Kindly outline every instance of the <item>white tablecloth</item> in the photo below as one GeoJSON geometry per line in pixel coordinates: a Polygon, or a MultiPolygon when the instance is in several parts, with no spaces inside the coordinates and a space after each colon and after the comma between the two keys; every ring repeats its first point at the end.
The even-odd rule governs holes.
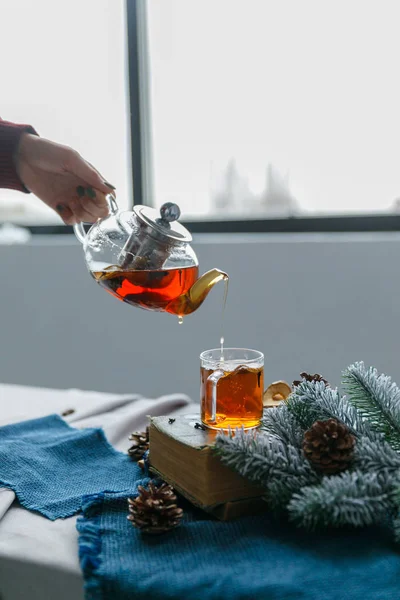
{"type": "MultiPolygon", "coordinates": [[[[83,600],[83,582],[78,560],[78,539],[75,527],[76,517],[52,522],[39,515],[21,508],[15,500],[14,492],[0,488],[0,600],[83,600]]],[[[64,419],[76,427],[102,427],[109,441],[119,450],[126,451],[130,444],[128,437],[130,432],[144,429],[148,421],[147,416],[187,413],[198,413],[198,405],[192,403],[187,396],[180,394],[165,396],[155,399],[147,399],[137,395],[117,395],[77,390],[57,390],[0,384],[0,425],[43,416],[54,413],[60,414],[72,408],[74,413],[64,419]]]]}

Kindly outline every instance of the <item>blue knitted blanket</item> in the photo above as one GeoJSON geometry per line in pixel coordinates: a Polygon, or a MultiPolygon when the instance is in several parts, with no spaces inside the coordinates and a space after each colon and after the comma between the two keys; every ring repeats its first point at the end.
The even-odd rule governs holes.
{"type": "Polygon", "coordinates": [[[221,600],[338,600],[398,600],[400,596],[400,553],[392,540],[391,533],[383,529],[373,528],[357,531],[334,531],[312,534],[297,530],[286,522],[278,523],[269,516],[245,518],[227,523],[219,522],[186,504],[184,522],[179,528],[163,536],[145,537],[127,521],[127,496],[136,496],[138,483],[146,484],[139,467],[125,455],[113,449],[100,429],[75,430],[55,415],[0,428],[0,485],[13,489],[22,505],[51,519],[69,516],[83,509],[83,513],[78,521],[80,557],[88,600],[221,600]]]}
{"type": "Polygon", "coordinates": [[[86,500],[77,526],[80,533],[80,559],[84,575],[87,600],[238,600],[400,600],[400,554],[393,542],[391,532],[380,528],[357,530],[335,530],[318,534],[298,530],[284,521],[280,523],[269,516],[244,518],[229,522],[219,522],[187,505],[183,524],[172,532],[156,537],[143,536],[127,519],[127,498],[106,493],[86,500]]]}
{"type": "Polygon", "coordinates": [[[98,429],[86,429],[80,430],[70,427],[60,416],[52,415],[47,417],[18,423],[0,428],[0,487],[9,487],[14,491],[20,503],[29,510],[36,511],[52,520],[70,516],[81,510],[83,496],[97,494],[105,491],[114,492],[130,491],[142,473],[138,466],[126,455],[117,451],[108,443],[102,430],[98,429]]]}

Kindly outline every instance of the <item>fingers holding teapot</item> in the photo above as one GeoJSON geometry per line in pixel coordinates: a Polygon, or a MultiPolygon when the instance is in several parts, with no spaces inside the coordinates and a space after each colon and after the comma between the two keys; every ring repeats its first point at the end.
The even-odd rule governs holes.
{"type": "Polygon", "coordinates": [[[96,222],[99,218],[104,218],[108,216],[109,212],[109,204],[107,200],[107,195],[97,189],[90,186],[79,185],[75,189],[70,191],[57,199],[56,210],[66,224],[71,225],[82,222],[92,223],[96,222]]]}

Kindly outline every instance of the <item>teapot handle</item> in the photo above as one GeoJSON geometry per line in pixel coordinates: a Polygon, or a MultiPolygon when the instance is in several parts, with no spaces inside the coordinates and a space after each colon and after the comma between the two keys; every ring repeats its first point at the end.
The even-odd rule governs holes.
{"type": "MultiPolygon", "coordinates": [[[[84,244],[86,237],[86,232],[82,222],[74,224],[73,230],[76,236],[80,243],[84,244]]],[[[114,215],[118,212],[118,206],[114,197],[112,194],[107,194],[106,199],[109,210],[109,216],[114,215]]]]}

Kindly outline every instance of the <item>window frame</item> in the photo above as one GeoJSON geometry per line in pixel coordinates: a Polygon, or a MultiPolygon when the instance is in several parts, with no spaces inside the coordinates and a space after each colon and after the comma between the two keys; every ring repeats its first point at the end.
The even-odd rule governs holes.
{"type": "MultiPolygon", "coordinates": [[[[218,221],[214,220],[205,221],[195,220],[191,221],[182,220],[185,226],[194,234],[204,233],[209,234],[263,234],[272,233],[287,234],[310,233],[351,233],[396,232],[400,231],[400,215],[354,215],[350,216],[295,217],[276,219],[251,219],[218,221]]],[[[65,225],[29,225],[24,227],[33,234],[40,235],[53,234],[58,235],[73,234],[73,227],[65,225]]]]}

